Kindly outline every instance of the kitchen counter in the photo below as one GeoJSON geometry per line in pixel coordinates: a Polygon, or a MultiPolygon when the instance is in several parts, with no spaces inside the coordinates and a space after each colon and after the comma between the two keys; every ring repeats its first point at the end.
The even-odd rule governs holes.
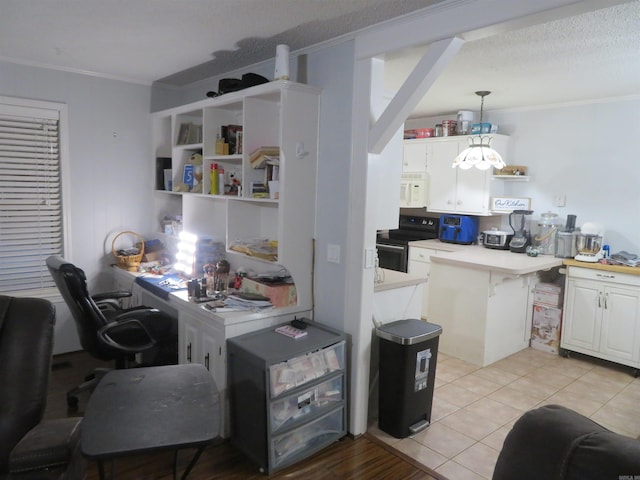
{"type": "Polygon", "coordinates": [[[487,270],[514,275],[524,275],[557,267],[563,265],[563,259],[548,255],[542,255],[535,257],[530,257],[525,254],[512,253],[508,250],[499,250],[486,248],[478,245],[462,245],[445,243],[438,240],[426,240],[409,243],[412,246],[435,249],[445,252],[431,258],[432,262],[483,270],[487,270]]]}
{"type": "Polygon", "coordinates": [[[374,292],[378,292],[423,284],[426,283],[426,279],[401,272],[385,269],[381,269],[383,274],[383,281],[374,285],[374,292]]]}
{"type": "Polygon", "coordinates": [[[594,269],[605,271],[635,275],[640,275],[640,267],[633,267],[621,265],[610,265],[595,263],[583,262],[571,259],[566,259],[562,262],[565,266],[569,266],[594,269]]]}
{"type": "Polygon", "coordinates": [[[427,313],[428,321],[440,325],[443,330],[440,340],[440,349],[443,353],[480,366],[486,366],[528,347],[531,329],[532,299],[531,291],[539,279],[539,272],[557,269],[563,265],[563,259],[547,255],[533,257],[504,250],[489,249],[482,246],[449,244],[435,239],[410,243],[411,247],[430,249],[438,252],[430,255],[430,265],[427,313]]]}

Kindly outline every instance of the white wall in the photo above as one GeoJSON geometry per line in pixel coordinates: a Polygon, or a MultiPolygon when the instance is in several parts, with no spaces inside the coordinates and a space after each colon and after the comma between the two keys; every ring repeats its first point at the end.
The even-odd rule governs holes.
{"type": "MultiPolygon", "coordinates": [[[[506,194],[532,198],[533,222],[544,212],[552,211],[564,219],[569,214],[577,214],[577,226],[587,222],[596,222],[605,225],[605,243],[609,244],[612,253],[623,250],[640,254],[640,224],[637,220],[637,210],[640,205],[640,166],[636,141],[640,136],[640,97],[596,101],[578,105],[550,106],[535,109],[485,112],[486,120],[498,124],[501,132],[511,137],[510,153],[504,159],[509,164],[527,166],[531,177],[530,183],[507,183],[506,194]],[[556,207],[553,201],[558,194],[566,197],[566,207],[556,207]]],[[[428,119],[412,119],[406,123],[408,129],[431,125],[442,118],[456,118],[454,115],[428,119]]]]}
{"type": "MultiPolygon", "coordinates": [[[[70,260],[85,271],[89,282],[90,291],[98,291],[111,288],[111,280],[106,273],[106,265],[114,260],[111,251],[111,240],[114,233],[129,229],[144,234],[151,231],[151,198],[148,192],[152,189],[153,166],[150,160],[150,87],[70,73],[0,62],[0,95],[19,97],[64,103],[68,104],[70,154],[71,160],[70,176],[71,182],[70,205],[64,207],[71,224],[70,260]]],[[[74,325],[66,308],[58,304],[55,353],[80,349],[74,325]]]]}

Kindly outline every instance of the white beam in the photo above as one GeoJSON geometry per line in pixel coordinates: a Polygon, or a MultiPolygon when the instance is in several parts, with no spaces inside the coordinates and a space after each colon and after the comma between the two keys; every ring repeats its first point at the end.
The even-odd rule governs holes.
{"type": "Polygon", "coordinates": [[[383,113],[370,130],[369,139],[369,153],[379,154],[391,138],[427,92],[452,58],[456,55],[464,43],[462,39],[454,37],[432,43],[383,113]]]}

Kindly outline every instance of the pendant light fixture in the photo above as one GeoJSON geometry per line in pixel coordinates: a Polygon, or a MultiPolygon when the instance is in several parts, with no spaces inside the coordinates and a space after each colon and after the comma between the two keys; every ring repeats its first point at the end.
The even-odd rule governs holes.
{"type": "Polygon", "coordinates": [[[484,97],[490,94],[490,91],[476,91],[475,94],[481,97],[480,122],[480,133],[476,136],[469,137],[469,147],[461,152],[453,161],[452,168],[458,167],[461,169],[469,169],[475,167],[481,170],[486,170],[492,167],[497,169],[501,169],[506,166],[499,153],[492,149],[490,145],[491,141],[491,137],[487,135],[482,135],[484,97]]]}

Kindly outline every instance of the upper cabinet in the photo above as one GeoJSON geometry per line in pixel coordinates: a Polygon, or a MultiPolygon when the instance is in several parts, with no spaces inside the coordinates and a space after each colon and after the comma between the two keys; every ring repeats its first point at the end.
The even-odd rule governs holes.
{"type": "MultiPolygon", "coordinates": [[[[485,170],[452,168],[452,163],[455,157],[469,145],[469,136],[454,136],[423,139],[419,140],[426,149],[427,195],[427,207],[429,211],[435,212],[477,215],[491,215],[490,202],[491,196],[500,195],[502,186],[499,182],[492,182],[493,169],[485,170]]],[[[508,144],[508,136],[492,134],[492,147],[503,155],[506,155],[508,144]]],[[[406,150],[408,141],[404,143],[406,150]]]]}
{"type": "MultiPolygon", "coordinates": [[[[156,183],[154,201],[158,231],[163,231],[163,218],[181,216],[183,230],[224,243],[232,267],[247,266],[256,270],[273,271],[285,267],[295,281],[299,305],[311,306],[311,280],[312,274],[319,117],[319,89],[287,81],[276,81],[152,114],[156,183]]],[[[178,233],[168,228],[166,234],[178,233]]]]}
{"type": "Polygon", "coordinates": [[[402,173],[420,173],[424,174],[426,172],[428,143],[422,139],[415,140],[404,140],[404,147],[402,169],[402,173]]]}

